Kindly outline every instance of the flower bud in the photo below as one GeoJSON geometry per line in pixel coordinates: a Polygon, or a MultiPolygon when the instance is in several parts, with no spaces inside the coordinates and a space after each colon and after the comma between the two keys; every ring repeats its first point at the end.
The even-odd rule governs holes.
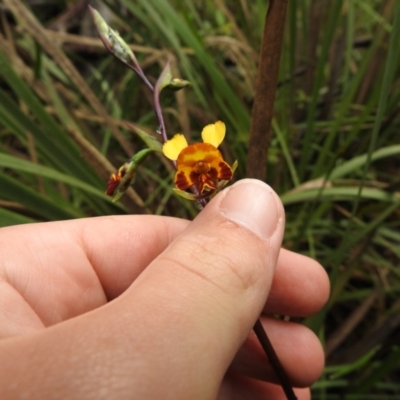
{"type": "Polygon", "coordinates": [[[135,62],[136,60],[132,50],[120,36],[118,32],[109,27],[105,20],[102,17],[99,12],[90,6],[89,5],[89,9],[91,13],[98,33],[100,38],[103,42],[106,48],[117,58],[126,63],[132,61],[136,64],[135,62]]]}
{"type": "Polygon", "coordinates": [[[105,193],[109,196],[112,197],[112,201],[115,202],[119,199],[134,182],[136,177],[136,171],[139,165],[141,165],[147,156],[152,150],[150,149],[144,149],[136,154],[127,162],[120,167],[117,172],[113,173],[110,177],[108,183],[107,188],[105,193]]]}

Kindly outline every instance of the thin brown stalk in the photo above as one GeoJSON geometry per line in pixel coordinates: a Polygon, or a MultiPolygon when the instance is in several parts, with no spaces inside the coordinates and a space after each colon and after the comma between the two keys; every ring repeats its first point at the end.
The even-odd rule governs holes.
{"type": "Polygon", "coordinates": [[[258,69],[255,94],[252,115],[246,175],[249,177],[259,179],[265,181],[267,170],[267,152],[271,138],[270,130],[273,113],[275,96],[278,80],[279,65],[282,46],[288,0],[270,0],[268,11],[266,17],[258,69]]]}
{"type": "MultiPolygon", "coordinates": [[[[256,82],[256,87],[253,107],[246,175],[249,177],[262,180],[266,180],[267,167],[267,152],[271,137],[270,131],[273,114],[275,96],[278,80],[279,64],[282,47],[288,0],[270,0],[268,10],[266,17],[256,82]]],[[[288,400],[295,400],[296,398],[288,378],[260,321],[258,319],[253,329],[263,348],[275,372],[278,377],[288,400]]]]}
{"type": "Polygon", "coordinates": [[[257,337],[273,368],[275,373],[280,381],[282,388],[288,400],[298,400],[293,390],[289,380],[285,371],[282,366],[276,353],[261,323],[259,318],[254,325],[253,329],[257,337]]]}

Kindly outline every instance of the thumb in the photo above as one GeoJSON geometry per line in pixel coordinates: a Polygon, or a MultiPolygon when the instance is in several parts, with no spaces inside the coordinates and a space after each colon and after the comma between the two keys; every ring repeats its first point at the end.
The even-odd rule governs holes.
{"type": "MultiPolygon", "coordinates": [[[[152,351],[137,349],[155,372],[154,365],[158,368],[157,381],[177,390],[171,398],[199,398],[201,392],[207,398],[215,397],[224,374],[238,349],[248,335],[265,304],[271,284],[284,230],[284,211],[279,198],[268,185],[256,180],[243,180],[228,188],[213,199],[187,228],[136,280],[126,295],[130,308],[138,305],[135,319],[140,321],[140,327],[132,341],[148,341],[152,351]],[[159,337],[161,331],[164,338],[159,337]]],[[[165,398],[165,393],[156,392],[165,385],[160,384],[153,388],[153,392],[145,398],[165,398]]]]}
{"type": "Polygon", "coordinates": [[[269,292],[284,229],[284,212],[280,200],[270,187],[260,181],[243,180],[218,194],[170,246],[147,267],[124,294],[105,306],[32,335],[22,335],[0,349],[13,355],[7,359],[16,361],[8,366],[1,380],[12,382],[14,376],[21,376],[26,385],[21,387],[34,393],[46,393],[41,398],[56,393],[62,398],[89,399],[95,398],[178,399],[205,399],[216,398],[220,384],[228,367],[262,310],[269,292]]]}

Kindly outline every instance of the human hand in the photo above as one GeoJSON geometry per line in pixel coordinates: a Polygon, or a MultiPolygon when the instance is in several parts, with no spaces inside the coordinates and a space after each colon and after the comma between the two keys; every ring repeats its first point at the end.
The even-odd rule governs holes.
{"type": "MultiPolygon", "coordinates": [[[[313,333],[301,325],[267,317],[272,313],[296,316],[311,315],[327,301],[329,285],[325,271],[314,260],[280,248],[284,227],[284,211],[279,199],[268,186],[258,181],[244,180],[226,189],[215,197],[193,222],[168,217],[142,216],[105,217],[2,228],[0,235],[0,398],[125,399],[285,399],[282,389],[273,383],[276,379],[251,329],[259,315],[272,343],[294,386],[307,387],[317,379],[322,370],[324,359],[321,345],[313,333]]],[[[295,389],[299,399],[310,399],[309,389],[295,389]]]]}

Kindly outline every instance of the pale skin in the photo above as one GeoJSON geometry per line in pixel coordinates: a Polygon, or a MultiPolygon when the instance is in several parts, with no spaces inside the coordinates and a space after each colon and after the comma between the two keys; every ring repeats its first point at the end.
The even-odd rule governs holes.
{"type": "Polygon", "coordinates": [[[321,374],[324,362],[322,347],[313,333],[299,324],[274,320],[269,314],[305,316],[315,313],[323,306],[329,296],[329,283],[326,273],[316,261],[280,248],[284,227],[284,211],[279,199],[268,186],[257,181],[244,180],[223,191],[212,200],[193,222],[179,219],[155,216],[133,216],[105,217],[0,228],[0,398],[5,400],[18,398],[41,399],[236,399],[285,399],[284,395],[251,329],[259,316],[294,386],[298,399],[310,399],[309,387],[321,374]]]}

